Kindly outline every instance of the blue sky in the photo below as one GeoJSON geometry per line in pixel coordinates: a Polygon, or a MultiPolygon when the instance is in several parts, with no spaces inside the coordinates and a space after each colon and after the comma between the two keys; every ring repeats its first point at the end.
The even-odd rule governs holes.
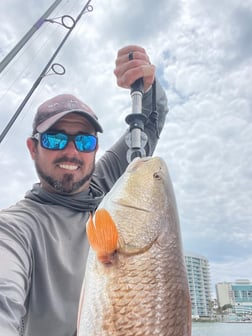
{"type": "MultiPolygon", "coordinates": [[[[242,0],[162,0],[158,1],[150,0],[92,0],[93,11],[84,15],[54,61],[63,65],[66,70],[65,76],[57,76],[50,73],[44,78],[4,140],[0,145],[1,167],[0,181],[1,187],[0,208],[6,207],[19,200],[37,179],[32,162],[26,149],[25,142],[31,131],[32,119],[37,106],[44,100],[59,93],[67,92],[75,94],[93,107],[104,127],[104,134],[100,136],[100,156],[123,131],[127,125],[124,120],[131,108],[131,99],[128,91],[117,87],[113,73],[115,57],[118,49],[128,44],[138,44],[145,47],[157,69],[157,74],[167,93],[170,111],[155,154],[163,157],[167,163],[174,186],[180,217],[184,249],[205,256],[210,262],[212,283],[223,281],[233,281],[238,278],[252,279],[252,84],[252,28],[252,0],[242,0]]],[[[65,29],[57,24],[45,23],[36,33],[14,60],[0,75],[0,126],[1,132],[14,113],[66,33],[65,29]]],[[[0,2],[0,60],[9,52],[53,2],[52,0],[40,0],[39,7],[36,0],[13,0],[0,2]]],[[[63,1],[49,18],[65,15],[76,17],[86,2],[77,0],[63,1]]]]}

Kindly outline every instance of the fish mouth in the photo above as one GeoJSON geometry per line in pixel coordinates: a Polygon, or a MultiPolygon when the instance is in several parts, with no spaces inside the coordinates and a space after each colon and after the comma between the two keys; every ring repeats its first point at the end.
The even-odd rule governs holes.
{"type": "MultiPolygon", "coordinates": [[[[139,244],[135,245],[135,243],[130,242],[126,242],[123,237],[119,233],[119,243],[117,251],[119,254],[127,256],[138,255],[143,253],[150,249],[156,240],[156,238],[154,239],[150,242],[141,246],[139,244]]],[[[146,208],[142,208],[137,206],[133,204],[128,203],[122,200],[119,200],[111,202],[113,203],[120,207],[124,208],[131,209],[138,211],[140,213],[147,214],[151,213],[151,210],[146,208]]]]}
{"type": "Polygon", "coordinates": [[[144,212],[148,213],[152,212],[149,209],[145,208],[141,208],[135,205],[127,203],[128,202],[118,201],[113,201],[113,203],[119,205],[119,206],[128,208],[144,212]]]}

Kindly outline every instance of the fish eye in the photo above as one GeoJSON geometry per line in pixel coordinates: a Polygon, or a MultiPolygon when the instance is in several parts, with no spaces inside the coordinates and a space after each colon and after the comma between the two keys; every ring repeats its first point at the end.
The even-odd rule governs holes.
{"type": "Polygon", "coordinates": [[[161,176],[159,172],[155,172],[153,175],[153,176],[155,179],[160,180],[161,178],[161,176]]]}

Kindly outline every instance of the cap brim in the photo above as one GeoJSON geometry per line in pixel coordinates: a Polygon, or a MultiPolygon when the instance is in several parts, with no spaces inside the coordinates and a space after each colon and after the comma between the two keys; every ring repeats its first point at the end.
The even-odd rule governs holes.
{"type": "Polygon", "coordinates": [[[103,131],[102,127],[101,126],[97,120],[88,113],[84,111],[76,109],[73,110],[63,111],[56,114],[51,117],[50,117],[40,124],[36,128],[39,133],[42,133],[46,131],[50,128],[59,120],[66,115],[72,113],[78,113],[88,120],[95,129],[98,132],[102,133],[103,131]]]}

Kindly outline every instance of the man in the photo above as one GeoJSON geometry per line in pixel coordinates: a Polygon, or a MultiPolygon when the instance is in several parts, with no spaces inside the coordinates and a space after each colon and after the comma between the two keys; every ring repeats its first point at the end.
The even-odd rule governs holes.
{"type": "MultiPolygon", "coordinates": [[[[85,225],[90,213],[96,209],[103,196],[107,193],[128,165],[126,157],[127,147],[124,135],[113,145],[95,165],[95,156],[98,149],[97,133],[103,130],[94,112],[77,98],[67,93],[52,98],[40,105],[35,116],[32,135],[27,141],[27,146],[34,162],[39,179],[39,183],[26,193],[25,198],[13,206],[0,212],[0,335],[11,336],[23,335],[34,336],[71,336],[75,333],[79,298],[88,250],[88,244],[85,232],[85,225]]],[[[117,55],[115,73],[118,85],[127,88],[140,77],[144,79],[143,112],[146,116],[145,131],[148,137],[148,142],[145,148],[147,155],[152,155],[158,140],[158,134],[162,130],[168,108],[165,94],[158,82],[156,83],[158,124],[150,116],[152,109],[152,86],[155,75],[155,69],[144,49],[138,46],[132,45],[120,49],[117,55]]]]}

